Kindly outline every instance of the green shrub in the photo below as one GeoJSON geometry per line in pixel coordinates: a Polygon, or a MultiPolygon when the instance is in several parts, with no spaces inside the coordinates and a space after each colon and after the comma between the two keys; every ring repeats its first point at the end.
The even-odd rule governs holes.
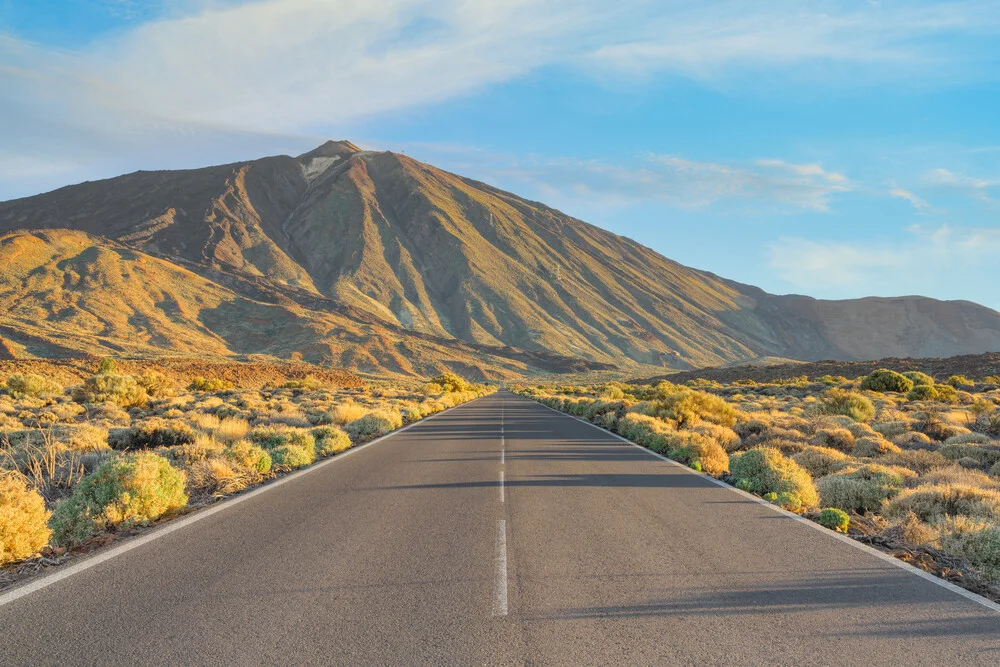
{"type": "Polygon", "coordinates": [[[903,372],[903,376],[911,380],[915,387],[924,386],[934,386],[936,383],[933,377],[927,374],[917,371],[903,372]]]}
{"type": "Polygon", "coordinates": [[[795,497],[806,507],[814,506],[818,503],[819,497],[815,486],[808,472],[792,460],[785,457],[777,449],[761,447],[749,450],[730,457],[730,468],[732,476],[739,482],[744,479],[748,490],[759,495],[772,492],[779,494],[785,492],[795,497]]]}
{"type": "Polygon", "coordinates": [[[248,435],[249,440],[267,450],[273,450],[286,445],[303,448],[315,454],[316,441],[313,435],[309,430],[284,427],[265,426],[253,429],[248,435]]]}
{"type": "Polygon", "coordinates": [[[945,384],[949,385],[954,388],[966,388],[975,386],[975,382],[963,375],[953,375],[946,380],[945,384]]]}
{"type": "Polygon", "coordinates": [[[150,451],[109,460],[79,482],[71,496],[56,507],[51,522],[56,541],[62,544],[78,544],[98,533],[146,524],[165,514],[185,507],[188,499],[185,493],[186,476],[184,472],[171,466],[167,460],[150,451]]]}
{"type": "Polygon", "coordinates": [[[194,378],[187,388],[188,391],[211,392],[215,392],[232,390],[234,386],[232,382],[218,378],[207,378],[200,376],[194,378]]]}
{"type": "Polygon", "coordinates": [[[118,365],[116,360],[107,356],[101,360],[97,373],[98,374],[118,374],[118,365]]]}
{"type": "Polygon", "coordinates": [[[684,390],[672,393],[653,402],[650,414],[661,419],[670,419],[682,428],[689,428],[697,425],[701,422],[705,421],[727,427],[735,426],[737,419],[736,410],[723,399],[717,396],[697,391],[684,390]]]}
{"type": "Polygon", "coordinates": [[[958,392],[954,387],[944,384],[946,385],[935,385],[935,390],[937,394],[936,400],[940,402],[952,403],[953,404],[958,402],[958,392]]]}
{"type": "Polygon", "coordinates": [[[886,369],[879,369],[874,371],[861,382],[860,389],[883,393],[889,392],[907,393],[913,388],[914,384],[912,380],[897,372],[886,369]]]}
{"type": "Polygon", "coordinates": [[[50,396],[57,396],[63,394],[63,387],[55,381],[40,375],[29,373],[27,374],[12,374],[6,381],[5,386],[7,391],[13,398],[18,399],[29,397],[36,398],[50,396]]]}
{"type": "Polygon", "coordinates": [[[267,474],[271,469],[273,461],[271,456],[264,448],[254,445],[247,441],[239,441],[226,447],[223,452],[223,456],[241,466],[255,471],[260,474],[267,474]]]}
{"type": "Polygon", "coordinates": [[[291,444],[285,444],[271,450],[270,453],[274,466],[281,469],[295,469],[307,466],[314,462],[315,458],[315,450],[311,450],[305,447],[291,444]]]}
{"type": "Polygon", "coordinates": [[[942,546],[949,552],[962,556],[988,578],[994,581],[1000,581],[1000,526],[995,523],[961,522],[952,522],[952,530],[945,531],[942,540],[942,546]]]}
{"type": "Polygon", "coordinates": [[[10,562],[22,560],[37,552],[48,543],[52,532],[48,525],[50,514],[46,509],[44,500],[38,492],[28,488],[24,478],[17,474],[0,471],[0,566],[10,562]]]}
{"type": "Polygon", "coordinates": [[[838,532],[847,533],[850,523],[850,519],[848,514],[842,510],[837,508],[824,508],[821,512],[819,518],[819,523],[823,526],[838,532]]]}
{"type": "Polygon", "coordinates": [[[816,378],[816,382],[830,386],[836,386],[848,383],[848,378],[841,376],[833,376],[829,374],[816,378]]]}
{"type": "Polygon", "coordinates": [[[282,385],[282,388],[303,391],[316,391],[323,388],[325,386],[323,382],[311,375],[306,375],[303,379],[289,380],[282,385]]]}
{"type": "Polygon", "coordinates": [[[1000,519],[1000,491],[958,484],[923,485],[902,491],[887,504],[886,515],[900,517],[912,512],[923,521],[934,523],[949,517],[961,516],[982,519],[1000,519]]]}
{"type": "Polygon", "coordinates": [[[901,491],[906,479],[915,477],[914,473],[901,468],[894,468],[874,464],[863,466],[855,470],[847,470],[829,475],[818,480],[816,484],[823,504],[847,511],[854,511],[860,513],[879,510],[883,502],[901,491]]]}
{"type": "Polygon", "coordinates": [[[385,435],[401,427],[403,422],[400,414],[396,411],[380,410],[375,410],[345,425],[344,429],[353,440],[357,441],[385,435]]]}
{"type": "Polygon", "coordinates": [[[826,392],[823,397],[822,408],[826,414],[845,415],[857,422],[868,422],[875,416],[875,408],[872,402],[866,397],[856,392],[852,392],[834,388],[826,392]]]}
{"type": "Polygon", "coordinates": [[[906,394],[907,400],[914,401],[936,401],[939,397],[939,393],[936,387],[931,385],[918,384],[906,394]]]}
{"type": "Polygon", "coordinates": [[[96,404],[110,402],[124,408],[141,407],[147,403],[148,397],[147,392],[135,376],[109,373],[100,373],[89,378],[74,391],[74,398],[77,402],[96,404]]]}
{"type": "Polygon", "coordinates": [[[351,447],[351,440],[348,434],[340,428],[333,426],[325,426],[312,429],[312,434],[315,438],[317,455],[327,456],[347,450],[351,447]]]}

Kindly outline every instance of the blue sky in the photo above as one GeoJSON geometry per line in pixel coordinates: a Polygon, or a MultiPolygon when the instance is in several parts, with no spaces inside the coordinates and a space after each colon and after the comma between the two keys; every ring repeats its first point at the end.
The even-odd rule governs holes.
{"type": "Polygon", "coordinates": [[[778,293],[803,293],[825,298],[917,294],[1000,306],[1000,13],[996,0],[909,2],[590,0],[229,0],[0,0],[0,201],[138,169],[183,168],[307,150],[327,138],[347,138],[367,148],[395,150],[518,193],[644,243],[678,261],[778,293]]]}

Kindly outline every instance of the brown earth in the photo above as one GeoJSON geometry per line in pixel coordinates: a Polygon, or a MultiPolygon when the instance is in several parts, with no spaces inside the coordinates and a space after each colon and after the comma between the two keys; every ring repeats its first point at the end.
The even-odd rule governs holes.
{"type": "Polygon", "coordinates": [[[681,383],[697,379],[711,380],[725,384],[741,380],[751,380],[762,383],[804,376],[813,379],[826,375],[841,376],[851,379],[869,374],[876,369],[885,368],[899,372],[920,371],[943,381],[953,375],[963,375],[974,380],[981,380],[986,377],[1000,375],[1000,353],[987,353],[976,355],[965,355],[943,358],[889,358],[872,361],[845,362],[827,361],[760,366],[751,365],[720,368],[706,368],[698,370],[662,375],[629,382],[640,384],[653,383],[665,379],[675,383],[681,383]]]}
{"type": "MultiPolygon", "coordinates": [[[[158,358],[160,359],[117,360],[118,370],[123,373],[137,374],[147,370],[159,371],[183,387],[197,377],[227,380],[242,389],[255,389],[267,386],[274,386],[311,376],[330,388],[358,388],[364,386],[364,381],[355,375],[339,369],[322,367],[306,363],[278,363],[263,361],[211,361],[195,358],[158,358]]],[[[0,361],[0,385],[13,373],[35,373],[51,378],[66,386],[78,384],[97,372],[101,359],[92,357],[79,359],[0,361]]]]}

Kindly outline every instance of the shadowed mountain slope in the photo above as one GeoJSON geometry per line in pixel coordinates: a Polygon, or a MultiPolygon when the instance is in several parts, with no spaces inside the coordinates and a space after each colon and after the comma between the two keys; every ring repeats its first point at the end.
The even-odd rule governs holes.
{"type": "MultiPolygon", "coordinates": [[[[393,153],[362,151],[348,142],[329,142],[309,153],[186,171],[139,172],[104,181],[85,183],[26,199],[0,203],[0,231],[73,229],[167,261],[186,275],[195,274],[245,308],[282,308],[287,314],[270,317],[277,339],[266,343],[232,334],[223,324],[189,323],[167,317],[170,300],[149,300],[148,347],[188,351],[207,326],[213,351],[318,354],[343,332],[374,326],[396,338],[443,346],[469,344],[497,350],[511,348],[606,363],[684,368],[746,361],[764,357],[858,359],[892,356],[939,356],[1000,350],[1000,314],[975,304],[913,297],[832,301],[774,295],[680,265],[639,244],[514,195],[393,153]]],[[[51,315],[47,321],[55,342],[60,320],[51,315]]],[[[45,289],[35,289],[21,307],[45,294],[45,289]]],[[[344,343],[335,360],[353,345],[344,343]]]]}

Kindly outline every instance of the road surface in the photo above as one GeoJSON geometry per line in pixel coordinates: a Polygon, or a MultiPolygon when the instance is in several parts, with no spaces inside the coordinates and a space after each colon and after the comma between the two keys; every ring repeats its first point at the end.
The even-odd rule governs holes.
{"type": "Polygon", "coordinates": [[[583,423],[503,391],[448,412],[0,607],[0,664],[616,664],[875,664],[1000,665],[1000,614],[885,561],[583,423]]]}

